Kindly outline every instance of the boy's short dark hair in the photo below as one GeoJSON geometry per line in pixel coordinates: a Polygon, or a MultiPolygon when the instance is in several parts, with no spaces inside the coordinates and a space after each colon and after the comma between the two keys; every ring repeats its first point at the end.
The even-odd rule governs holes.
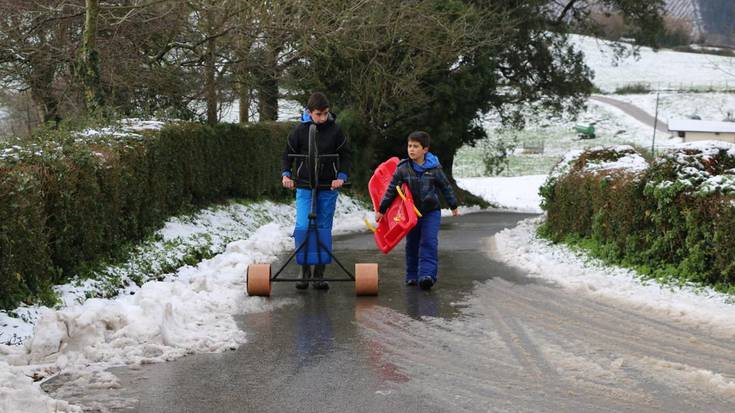
{"type": "Polygon", "coordinates": [[[316,110],[324,110],[330,107],[330,104],[326,96],[321,92],[313,92],[309,98],[307,104],[307,108],[309,111],[316,110]]]}
{"type": "Polygon", "coordinates": [[[414,141],[419,143],[424,148],[430,147],[430,136],[427,132],[421,131],[415,131],[410,133],[408,137],[408,141],[414,141]]]}

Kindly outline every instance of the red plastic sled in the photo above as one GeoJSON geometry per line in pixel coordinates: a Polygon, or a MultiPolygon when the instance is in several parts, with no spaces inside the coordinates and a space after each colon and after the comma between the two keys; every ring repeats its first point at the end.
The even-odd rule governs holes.
{"type": "MultiPolygon", "coordinates": [[[[414,205],[411,193],[406,184],[402,184],[403,190],[397,187],[400,196],[396,197],[378,224],[377,228],[373,229],[376,244],[381,251],[386,254],[394,248],[410,231],[416,225],[419,214],[414,205]]],[[[369,182],[368,187],[375,211],[377,211],[383,196],[389,185],[399,162],[398,157],[393,157],[381,164],[375,171],[369,182]]]]}

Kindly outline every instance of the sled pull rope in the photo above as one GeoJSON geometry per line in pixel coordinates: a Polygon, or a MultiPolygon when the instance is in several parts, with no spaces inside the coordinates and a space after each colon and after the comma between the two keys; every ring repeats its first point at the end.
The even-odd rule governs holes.
{"type": "MultiPolygon", "coordinates": [[[[396,186],[397,191],[400,197],[405,201],[406,201],[406,197],[403,192],[399,186],[396,186]]],[[[422,217],[422,215],[416,207],[417,206],[413,205],[413,208],[418,217],[422,217]]]]}
{"type": "Polygon", "coordinates": [[[369,229],[374,233],[376,233],[377,232],[377,228],[375,227],[369,222],[367,218],[364,218],[364,222],[369,229]]]}

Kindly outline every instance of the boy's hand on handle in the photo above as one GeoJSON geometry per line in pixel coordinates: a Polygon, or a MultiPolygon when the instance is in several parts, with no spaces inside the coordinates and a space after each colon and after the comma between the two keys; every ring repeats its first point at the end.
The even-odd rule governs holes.
{"type": "Polygon", "coordinates": [[[340,179],[335,179],[337,180],[333,180],[331,184],[331,189],[334,190],[339,188],[343,186],[344,182],[344,181],[340,179]]]}
{"type": "Polygon", "coordinates": [[[282,184],[284,188],[290,189],[294,189],[294,181],[290,178],[287,176],[283,176],[282,179],[282,184]]]}
{"type": "Polygon", "coordinates": [[[376,222],[379,222],[383,217],[385,215],[377,211],[375,213],[375,218],[376,222]]]}
{"type": "Polygon", "coordinates": [[[452,210],[451,211],[453,216],[459,216],[460,214],[459,210],[460,209],[456,208],[452,210]]]}

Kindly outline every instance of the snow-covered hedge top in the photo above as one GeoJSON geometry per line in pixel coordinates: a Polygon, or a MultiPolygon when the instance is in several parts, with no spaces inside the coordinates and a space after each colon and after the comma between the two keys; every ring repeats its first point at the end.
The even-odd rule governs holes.
{"type": "Polygon", "coordinates": [[[616,145],[614,146],[601,146],[595,147],[585,150],[574,150],[566,153],[562,160],[557,164],[551,172],[550,178],[557,179],[562,176],[573,172],[580,173],[591,173],[595,174],[608,171],[615,170],[627,172],[632,172],[637,174],[647,170],[649,166],[647,161],[630,145],[616,145]]]}
{"type": "Polygon", "coordinates": [[[131,141],[138,141],[143,139],[142,132],[162,129],[166,125],[179,121],[177,120],[145,120],[132,118],[130,119],[122,119],[118,123],[102,128],[95,129],[91,128],[78,132],[67,133],[59,132],[57,137],[53,139],[40,138],[35,141],[22,140],[17,138],[9,140],[0,144],[0,162],[15,163],[35,158],[58,159],[64,157],[64,146],[70,143],[85,145],[92,143],[98,145],[112,146],[131,141]]]}
{"type": "Polygon", "coordinates": [[[169,120],[165,121],[151,119],[153,120],[146,120],[134,118],[130,118],[126,119],[122,119],[118,124],[98,129],[87,129],[76,134],[76,136],[81,138],[102,136],[106,136],[126,138],[130,138],[141,137],[140,132],[151,130],[160,130],[168,123],[173,122],[169,120]]]}
{"type": "Polygon", "coordinates": [[[665,152],[655,161],[656,177],[648,184],[660,188],[667,188],[676,184],[679,188],[698,195],[707,195],[715,193],[728,194],[735,194],[735,144],[721,141],[702,141],[679,144],[665,152]]]}

